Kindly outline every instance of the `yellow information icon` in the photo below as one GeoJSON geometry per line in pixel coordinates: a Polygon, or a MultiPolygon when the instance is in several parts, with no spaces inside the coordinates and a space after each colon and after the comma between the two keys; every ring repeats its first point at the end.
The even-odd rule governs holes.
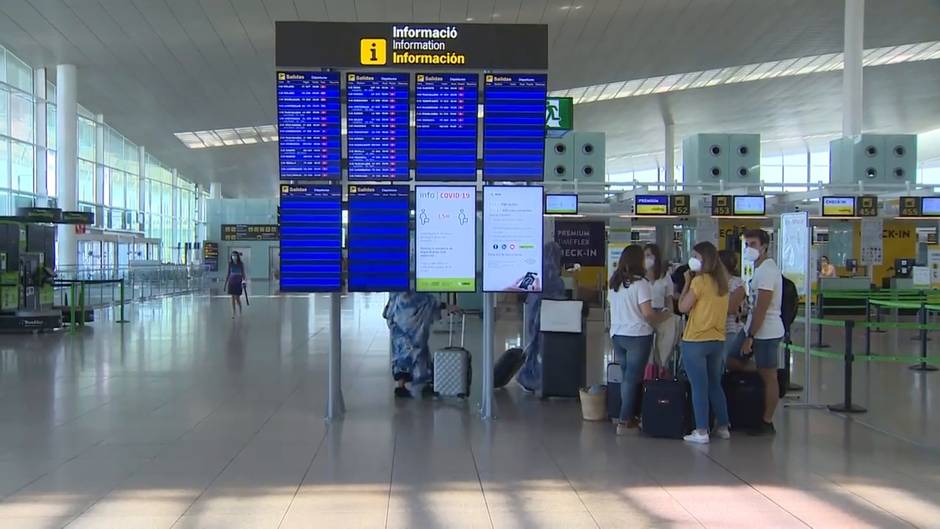
{"type": "Polygon", "coordinates": [[[376,39],[364,38],[360,40],[360,62],[364,65],[385,65],[387,60],[387,43],[386,39],[376,39]]]}

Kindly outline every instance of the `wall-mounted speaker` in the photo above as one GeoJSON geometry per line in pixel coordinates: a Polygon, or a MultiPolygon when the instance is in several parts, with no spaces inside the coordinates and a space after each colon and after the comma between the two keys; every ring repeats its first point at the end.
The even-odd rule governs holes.
{"type": "Polygon", "coordinates": [[[570,133],[563,136],[555,138],[546,138],[545,143],[544,172],[544,181],[565,181],[575,179],[574,162],[574,134],[570,133]]]}
{"type": "Polygon", "coordinates": [[[895,135],[863,134],[855,138],[839,138],[830,142],[830,181],[834,183],[853,184],[859,182],[881,184],[903,184],[907,182],[915,183],[916,175],[917,147],[916,135],[895,135]]]}
{"type": "Polygon", "coordinates": [[[735,183],[760,184],[760,161],[761,147],[759,134],[730,134],[729,139],[729,151],[728,155],[729,163],[728,176],[726,180],[735,183]]]}
{"type": "Polygon", "coordinates": [[[684,182],[689,183],[712,183],[728,179],[729,173],[729,136],[725,134],[698,134],[684,138],[682,150],[684,173],[684,182]]]}
{"type": "Polygon", "coordinates": [[[574,132],[574,160],[575,178],[582,180],[604,181],[606,177],[606,135],[602,132],[574,132]]]}

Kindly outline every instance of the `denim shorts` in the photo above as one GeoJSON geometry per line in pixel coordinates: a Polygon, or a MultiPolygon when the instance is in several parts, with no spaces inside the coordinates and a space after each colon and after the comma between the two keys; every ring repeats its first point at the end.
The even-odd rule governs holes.
{"type": "MultiPolygon", "coordinates": [[[[757,368],[762,369],[774,369],[778,368],[779,360],[778,361],[779,347],[782,338],[764,339],[755,339],[752,346],[752,352],[757,368]]],[[[741,331],[727,347],[728,356],[743,359],[740,350],[746,338],[745,332],[741,331]]]]}

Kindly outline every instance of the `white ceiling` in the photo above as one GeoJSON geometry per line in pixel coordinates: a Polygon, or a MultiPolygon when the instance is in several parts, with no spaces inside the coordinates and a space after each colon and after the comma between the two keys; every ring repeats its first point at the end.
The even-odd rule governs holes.
{"type": "MultiPolygon", "coordinates": [[[[557,89],[840,51],[842,39],[843,0],[0,0],[0,42],[35,66],[69,62],[79,66],[79,101],[166,163],[198,182],[221,181],[227,196],[273,195],[276,190],[276,146],[268,144],[188,151],[171,133],[274,123],[274,20],[390,21],[547,23],[550,43],[550,89],[557,89]]],[[[841,128],[838,73],[758,82],[577,106],[577,128],[609,132],[608,155],[662,150],[662,107],[670,110],[680,135],[707,130],[748,130],[777,138],[830,132],[841,128]]],[[[940,74],[937,61],[866,69],[866,128],[910,132],[940,128],[940,99],[935,96],[940,74]]],[[[865,48],[940,39],[940,0],[868,0],[865,48]]]]}

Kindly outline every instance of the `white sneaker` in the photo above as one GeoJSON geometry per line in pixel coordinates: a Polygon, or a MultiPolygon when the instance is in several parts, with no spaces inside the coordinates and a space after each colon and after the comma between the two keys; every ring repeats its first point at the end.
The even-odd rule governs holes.
{"type": "Polygon", "coordinates": [[[721,426],[716,428],[712,432],[712,434],[719,438],[723,440],[727,440],[731,438],[731,434],[728,426],[721,426]]]}
{"type": "Polygon", "coordinates": [[[694,430],[693,432],[687,435],[683,438],[686,442],[698,444],[709,444],[710,440],[708,433],[701,433],[697,430],[694,430]]]}

